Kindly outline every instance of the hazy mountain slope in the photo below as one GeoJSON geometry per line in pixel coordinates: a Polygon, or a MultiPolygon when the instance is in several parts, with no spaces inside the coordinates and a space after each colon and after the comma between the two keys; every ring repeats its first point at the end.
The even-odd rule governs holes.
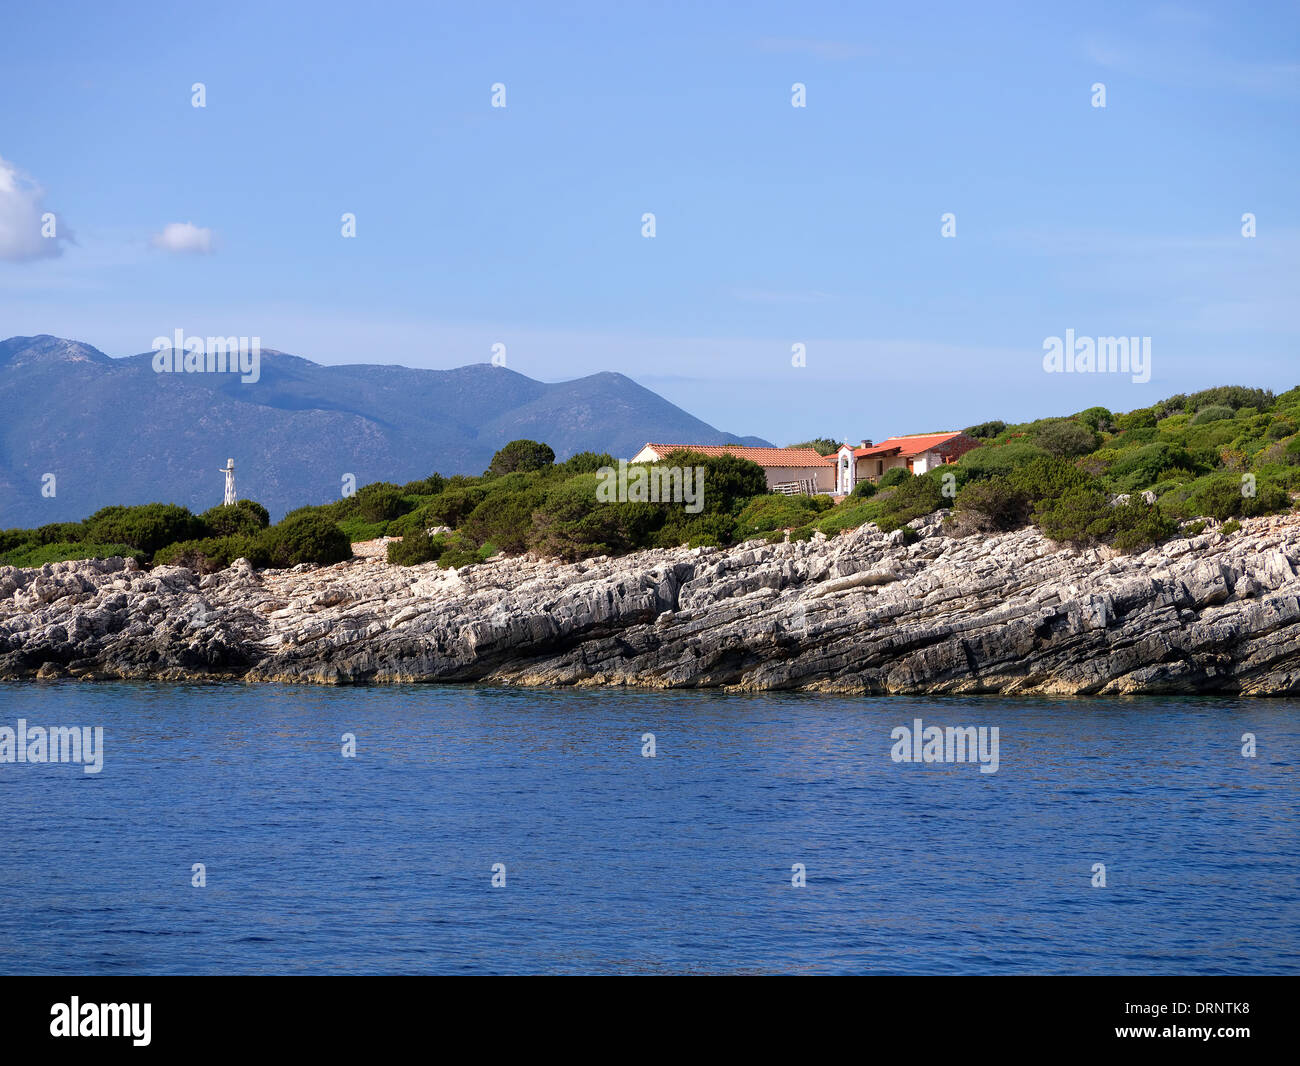
{"type": "Polygon", "coordinates": [[[260,381],[243,385],[234,374],[154,374],[149,353],[117,360],[83,343],[43,335],[0,341],[0,528],[78,519],[110,503],[178,502],[199,510],[220,502],[223,482],[216,469],[234,456],[240,495],[262,501],[276,516],[293,507],[337,497],[345,474],[355,475],[358,484],[380,479],[407,481],[433,472],[480,474],[498,448],[512,438],[529,437],[550,443],[560,458],[587,449],[629,458],[646,440],[767,443],[719,431],[620,374],[606,373],[551,385],[484,363],[441,372],[386,365],[322,366],[288,354],[263,351],[260,381]],[[41,496],[41,478],[46,472],[57,475],[55,498],[41,496]]]}

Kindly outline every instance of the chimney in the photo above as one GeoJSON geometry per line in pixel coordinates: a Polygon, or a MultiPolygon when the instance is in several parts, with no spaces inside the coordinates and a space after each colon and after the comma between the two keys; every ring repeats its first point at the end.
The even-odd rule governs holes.
{"type": "Polygon", "coordinates": [[[861,447],[866,448],[871,448],[873,442],[869,439],[863,439],[861,443],[861,447]]]}

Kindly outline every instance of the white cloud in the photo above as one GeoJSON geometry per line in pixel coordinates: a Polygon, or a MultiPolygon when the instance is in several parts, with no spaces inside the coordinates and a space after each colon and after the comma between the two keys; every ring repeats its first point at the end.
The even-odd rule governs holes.
{"type": "Polygon", "coordinates": [[[71,234],[56,217],[45,219],[44,190],[13,165],[0,158],[0,260],[20,261],[59,256],[62,251],[61,241],[71,239],[71,234]],[[43,232],[53,232],[52,236],[44,236],[43,232]]]}
{"type": "Polygon", "coordinates": [[[190,222],[180,223],[168,223],[161,232],[154,235],[151,241],[154,247],[170,252],[177,253],[210,254],[213,249],[212,232],[210,228],[196,226],[190,222]]]}

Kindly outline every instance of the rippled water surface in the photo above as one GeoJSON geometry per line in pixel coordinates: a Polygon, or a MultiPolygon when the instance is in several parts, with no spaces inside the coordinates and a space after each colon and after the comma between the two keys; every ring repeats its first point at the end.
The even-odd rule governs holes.
{"type": "Polygon", "coordinates": [[[52,683],[0,685],[0,725],[103,725],[106,755],[103,773],[86,776],[78,766],[0,763],[0,966],[4,973],[579,972],[1300,973],[1299,704],[1294,701],[1169,700],[1077,701],[937,700],[442,688],[325,688],[52,683]],[[928,724],[999,726],[1000,770],[983,775],[975,765],[893,763],[889,731],[919,717],[928,724]],[[341,734],[356,734],[357,758],[341,757],[341,734]],[[1258,757],[1242,757],[1242,734],[1256,734],[1258,757]],[[207,887],[191,887],[191,867],[206,864],[207,887]],[[657,758],[641,756],[643,733],[655,734],[657,758]],[[807,887],[791,887],[793,863],[806,866],[807,887]],[[1092,888],[1094,863],[1106,864],[1106,888],[1092,888]],[[495,863],[506,864],[506,887],[490,885],[495,863]]]}

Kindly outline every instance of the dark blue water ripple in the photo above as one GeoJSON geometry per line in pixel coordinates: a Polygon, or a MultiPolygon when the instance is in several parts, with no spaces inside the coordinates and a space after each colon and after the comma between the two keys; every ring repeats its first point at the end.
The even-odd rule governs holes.
{"type": "Polygon", "coordinates": [[[74,766],[0,765],[0,968],[7,973],[515,973],[520,972],[1297,973],[1300,707],[1295,701],[1161,699],[1106,701],[915,700],[414,687],[377,689],[53,683],[0,686],[0,724],[103,725],[107,756],[99,776],[74,766]],[[898,765],[889,760],[890,730],[917,717],[936,725],[998,725],[1002,768],[987,776],[972,765],[898,765]],[[357,734],[358,759],[340,758],[340,734],[357,734]],[[1258,735],[1258,758],[1240,756],[1242,733],[1258,735]],[[642,732],[656,734],[658,758],[640,757],[642,732]],[[207,864],[207,888],[190,887],[192,863],[207,864]],[[1108,887],[1091,888],[1092,863],[1106,863],[1108,887]],[[791,888],[791,864],[806,864],[808,887],[791,888]],[[507,887],[489,886],[495,862],[507,864],[507,887]]]}

